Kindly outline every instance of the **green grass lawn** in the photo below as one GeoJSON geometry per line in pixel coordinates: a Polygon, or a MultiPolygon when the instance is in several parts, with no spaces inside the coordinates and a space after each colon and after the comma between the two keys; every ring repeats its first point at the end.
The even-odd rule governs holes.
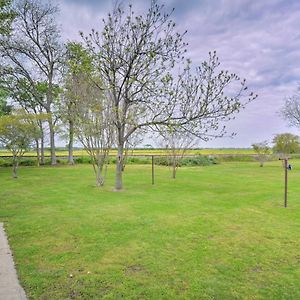
{"type": "Polygon", "coordinates": [[[0,221],[4,221],[14,255],[20,280],[30,299],[184,299],[300,299],[300,161],[294,160],[294,170],[289,173],[289,208],[283,208],[283,170],[279,161],[269,163],[263,168],[259,168],[257,163],[226,163],[205,167],[180,168],[177,180],[172,180],[168,168],[156,167],[156,184],[151,186],[151,166],[127,165],[124,178],[126,190],[122,192],[113,192],[113,169],[110,170],[106,187],[102,190],[95,187],[92,171],[89,165],[37,168],[33,167],[21,168],[19,180],[10,179],[10,169],[0,168],[0,221]]]}

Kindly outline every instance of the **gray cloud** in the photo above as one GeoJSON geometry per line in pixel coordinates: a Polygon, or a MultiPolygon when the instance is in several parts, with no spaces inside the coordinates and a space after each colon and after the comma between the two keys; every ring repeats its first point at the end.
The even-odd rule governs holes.
{"type": "MultiPolygon", "coordinates": [[[[247,79],[249,88],[259,94],[259,98],[248,106],[237,118],[228,125],[228,129],[239,133],[234,139],[223,139],[212,141],[201,146],[228,146],[236,147],[249,146],[253,143],[266,139],[271,139],[274,134],[287,131],[297,133],[296,129],[288,128],[280,118],[277,113],[284,102],[284,98],[294,92],[300,79],[300,1],[296,0],[189,0],[164,0],[167,12],[175,6],[174,18],[180,31],[188,30],[186,38],[189,43],[188,55],[197,64],[207,57],[209,50],[216,50],[222,63],[222,67],[234,72],[247,79]]],[[[93,28],[100,30],[102,25],[101,20],[113,6],[114,1],[110,0],[95,1],[63,0],[58,3],[61,9],[60,20],[62,27],[64,39],[79,39],[78,31],[81,30],[87,33],[93,28]]],[[[143,10],[150,1],[140,1],[136,0],[132,3],[138,6],[138,10],[143,10]]]]}

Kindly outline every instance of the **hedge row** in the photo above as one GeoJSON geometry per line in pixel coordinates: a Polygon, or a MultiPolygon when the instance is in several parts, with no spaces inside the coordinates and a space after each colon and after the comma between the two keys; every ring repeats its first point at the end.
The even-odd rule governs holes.
{"type": "MultiPolygon", "coordinates": [[[[247,155],[226,155],[222,156],[204,155],[198,155],[196,156],[185,157],[179,162],[179,166],[206,166],[223,162],[252,162],[257,160],[255,156],[247,155]]],[[[151,156],[145,157],[139,156],[134,157],[128,157],[126,164],[151,164],[152,162],[151,156]]],[[[169,157],[164,156],[154,156],[154,162],[156,165],[169,166],[171,162],[169,157]]],[[[20,166],[37,166],[37,160],[33,158],[29,158],[23,157],[20,162],[20,166]]],[[[74,159],[75,164],[91,164],[91,159],[87,156],[79,157],[74,159]]],[[[12,158],[0,158],[0,167],[12,167],[12,158]]],[[[68,164],[67,159],[57,158],[57,164],[68,164]]],[[[109,164],[116,164],[116,158],[112,156],[109,160],[109,164]]],[[[52,163],[48,157],[45,161],[45,165],[49,165],[52,163]]],[[[278,160],[278,156],[273,156],[269,157],[269,160],[278,160]]],[[[292,158],[296,159],[300,159],[300,155],[291,155],[292,158]]]]}

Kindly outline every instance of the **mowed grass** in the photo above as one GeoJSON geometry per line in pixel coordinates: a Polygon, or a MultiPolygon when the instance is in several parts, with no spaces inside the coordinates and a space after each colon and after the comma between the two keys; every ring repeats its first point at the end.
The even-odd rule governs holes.
{"type": "Polygon", "coordinates": [[[283,208],[283,170],[279,161],[268,163],[261,169],[257,163],[227,163],[206,167],[180,168],[177,180],[172,180],[168,168],[156,167],[155,185],[151,186],[151,166],[128,165],[125,170],[124,181],[126,189],[122,192],[113,192],[113,167],[110,171],[106,187],[102,189],[95,187],[91,167],[87,165],[68,167],[21,168],[19,180],[10,179],[10,169],[0,168],[0,221],[4,221],[14,255],[20,280],[30,299],[223,299],[300,299],[300,161],[294,160],[294,170],[289,173],[289,191],[288,208],[283,208]]]}

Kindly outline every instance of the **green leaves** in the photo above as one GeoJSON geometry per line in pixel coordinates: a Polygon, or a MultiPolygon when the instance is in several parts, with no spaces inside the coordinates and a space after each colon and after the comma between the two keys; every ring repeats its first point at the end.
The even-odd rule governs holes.
{"type": "Polygon", "coordinates": [[[281,134],[277,134],[274,138],[273,140],[274,146],[274,152],[286,156],[289,154],[295,153],[299,153],[300,147],[300,143],[299,136],[289,133],[285,133],[281,134]]]}
{"type": "Polygon", "coordinates": [[[11,31],[11,26],[14,19],[16,15],[16,13],[12,10],[11,5],[12,0],[0,0],[0,36],[3,35],[8,35],[11,31]]]}

